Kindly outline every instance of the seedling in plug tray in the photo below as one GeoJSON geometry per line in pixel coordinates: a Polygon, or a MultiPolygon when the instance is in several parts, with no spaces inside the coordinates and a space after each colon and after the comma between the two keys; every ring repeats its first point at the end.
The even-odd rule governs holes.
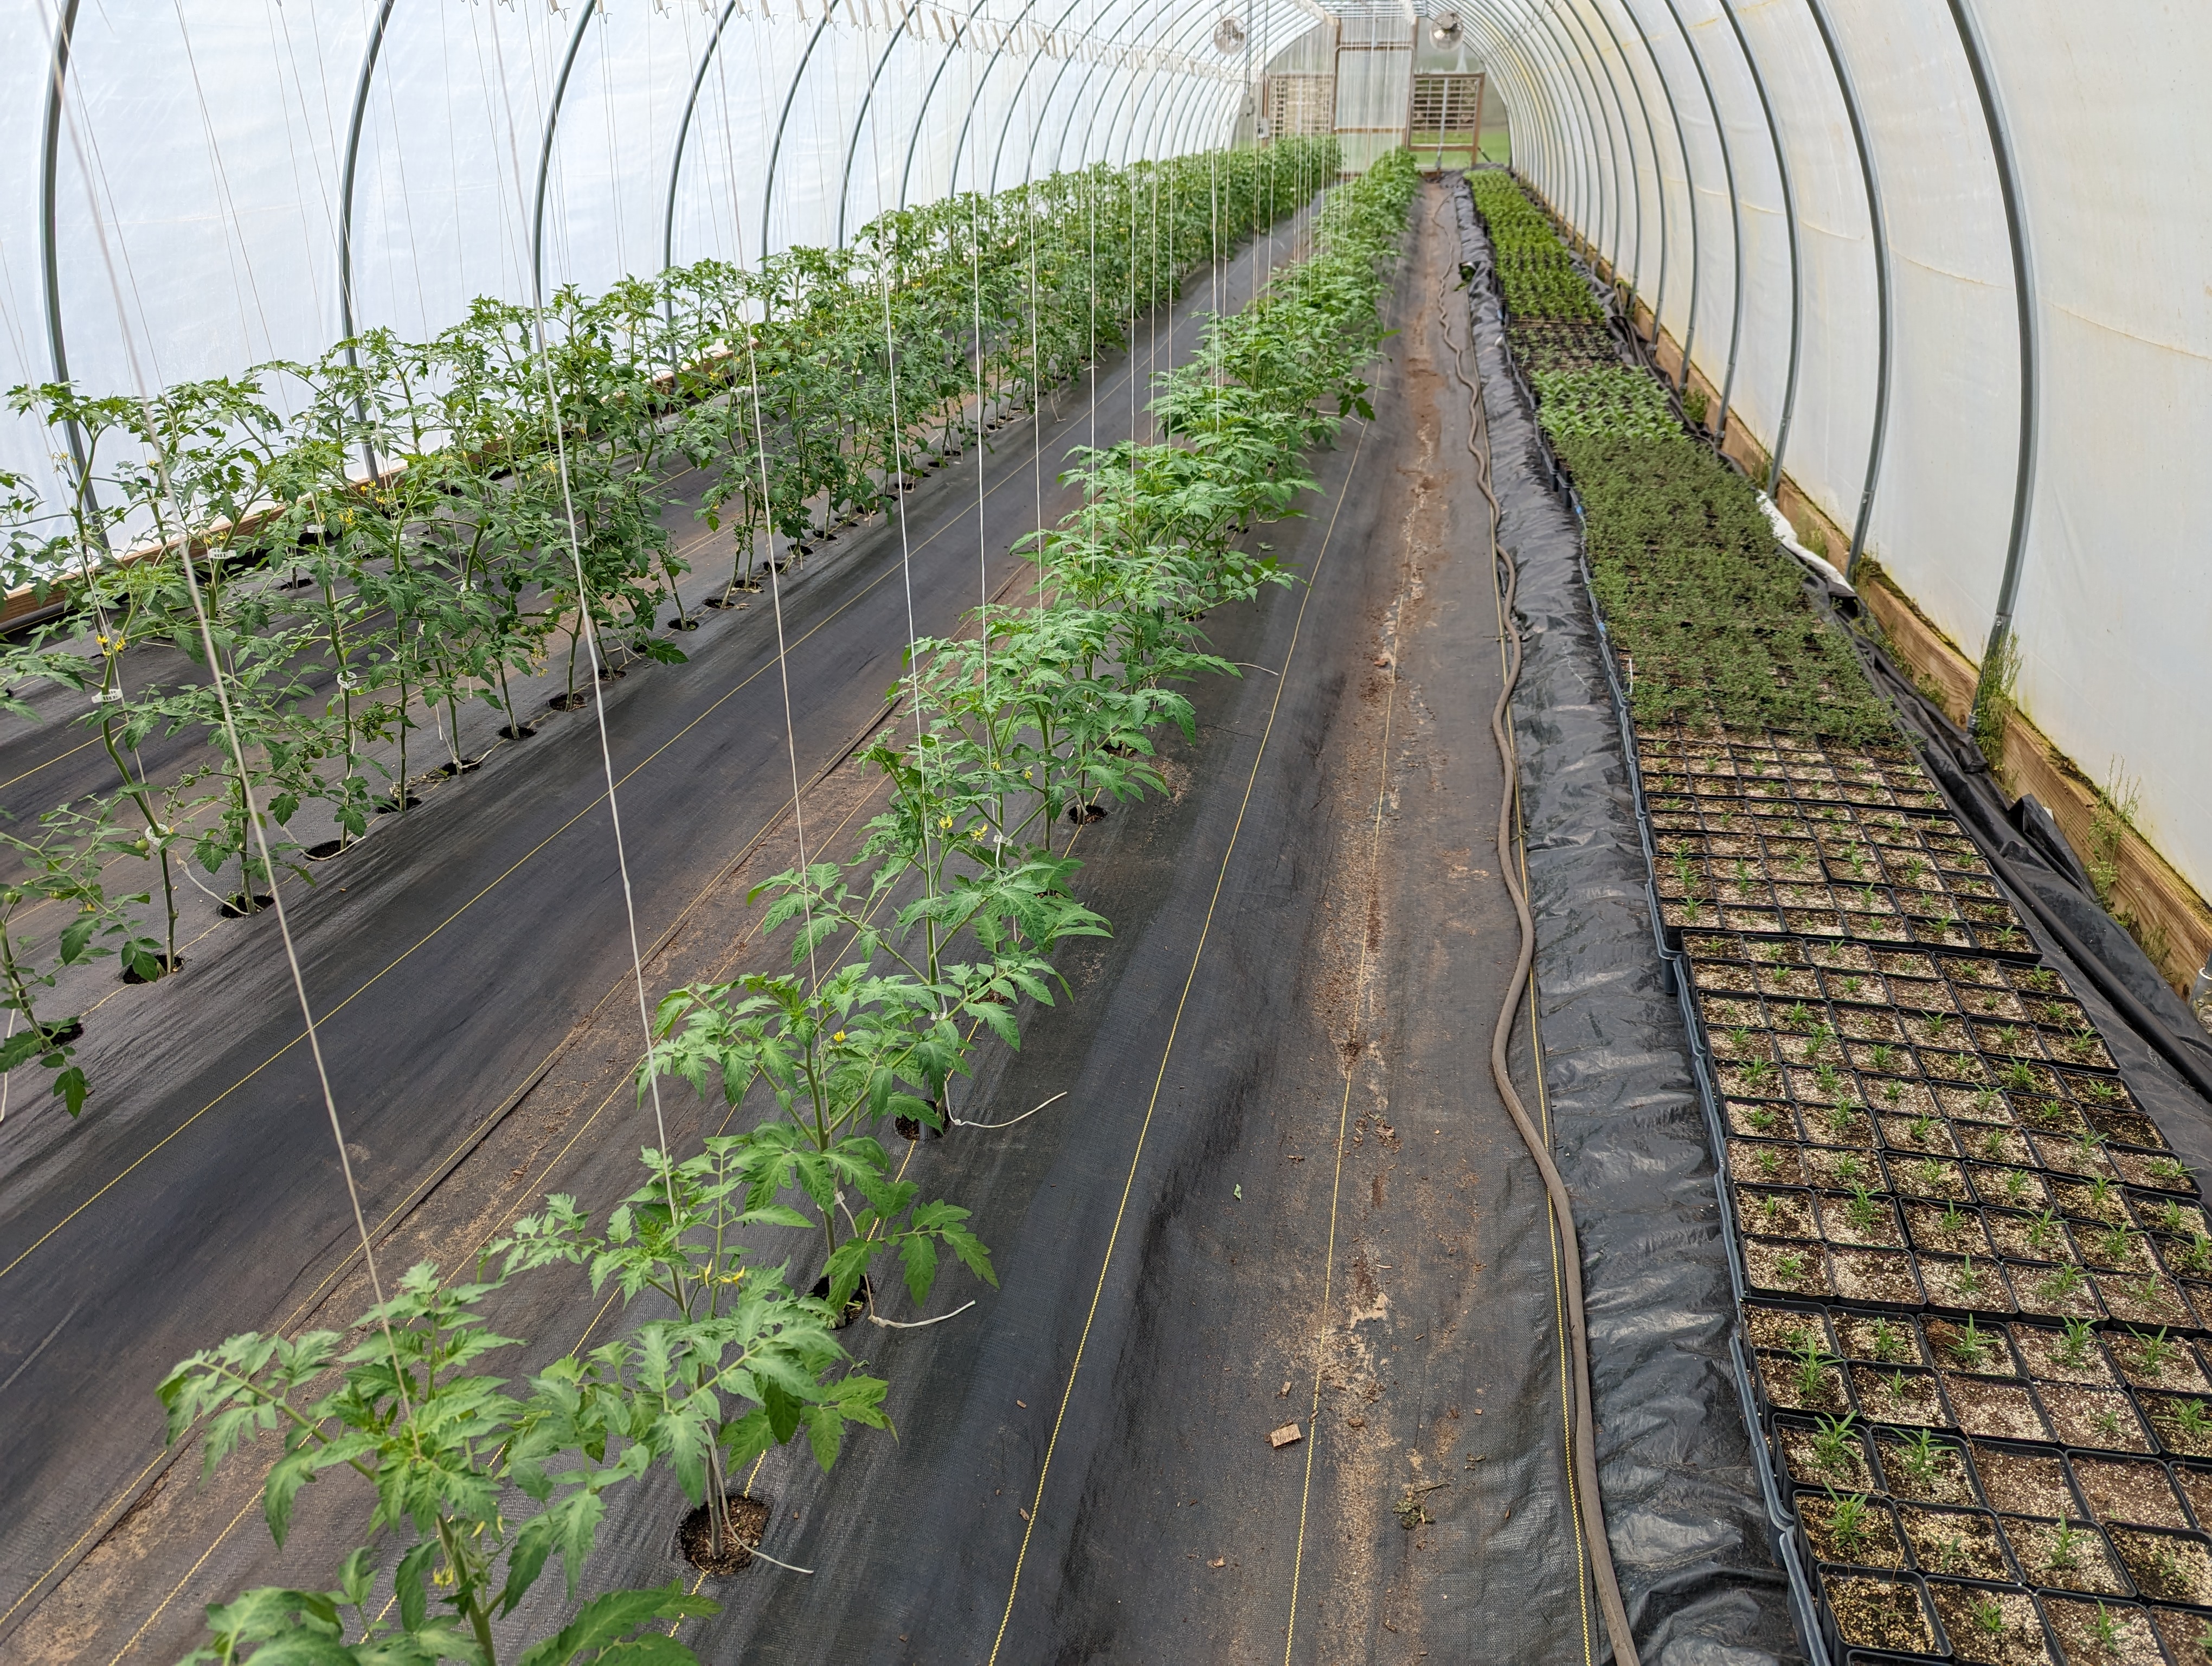
{"type": "Polygon", "coordinates": [[[1907,1578],[1846,1574],[1824,1569],[1820,1583],[1841,1642],[1849,1646],[1920,1655],[1935,1655],[1938,1647],[1937,1634],[1917,1584],[1907,1578]]]}
{"type": "Polygon", "coordinates": [[[2069,1320],[2063,1329],[2022,1322],[2012,1326],[2012,1336],[2031,1376],[2039,1383],[2076,1384],[2103,1388],[2119,1388],[2121,1381],[2097,1346],[2094,1330],[2081,1320],[2069,1320]]]}
{"type": "Polygon", "coordinates": [[[2117,1389],[2087,1387],[2061,1382],[2044,1382],[2038,1384],[2039,1397],[2059,1440],[2069,1447],[2148,1452],[2154,1448],[2148,1431],[2142,1423],[2128,1395],[2117,1389]]]}
{"type": "Polygon", "coordinates": [[[1974,1579],[2008,1581],[2014,1577],[1994,1516],[1984,1511],[1900,1504],[1898,1513],[1901,1527],[1910,1542],[1917,1565],[1923,1571],[1974,1579]]]}
{"type": "Polygon", "coordinates": [[[2015,1558],[2030,1584],[2095,1595],[2125,1597],[2129,1586],[2102,1534],[2094,1525],[2072,1520],[2042,1521],[2020,1517],[2002,1517],[2001,1524],[2015,1558]]]}
{"type": "Polygon", "coordinates": [[[2167,1666],[2149,1613],[2132,1604],[2108,1603],[2103,1600],[2047,1597],[2044,1602],[2045,1612],[2069,1666],[2167,1666]]]}
{"type": "Polygon", "coordinates": [[[2188,1529],[2191,1524],[2166,1467],[2155,1460],[2100,1457],[2082,1454],[2071,1456],[2069,1464],[2093,1517],[2106,1526],[2123,1523],[2188,1529]]]}
{"type": "Polygon", "coordinates": [[[2212,1608],[2212,1554],[2203,1535],[2118,1525],[2110,1529],[2112,1544],[2141,1593],[2154,1601],[2212,1608]]]}
{"type": "Polygon", "coordinates": [[[1850,1370],[1852,1389],[1864,1414],[1873,1421],[1911,1426],[1951,1427],[1951,1417],[1943,1404],[1934,1373],[1911,1366],[1881,1368],[1856,1364],[1850,1370]]]}
{"type": "Polygon", "coordinates": [[[1903,1542],[1889,1506],[1863,1493],[1839,1493],[1831,1486],[1824,1497],[1800,1494],[1796,1511],[1818,1561],[1897,1570],[1904,1566],[1903,1542]]]}
{"type": "Polygon", "coordinates": [[[1783,1450],[1784,1463],[1790,1475],[1802,1484],[1846,1488],[1862,1492],[1874,1489],[1875,1481],[1853,1414],[1838,1418],[1823,1416],[1809,1426],[1793,1420],[1777,1419],[1777,1435],[1783,1450]]]}
{"type": "Polygon", "coordinates": [[[1966,1506],[1977,1505],[1973,1468],[1964,1449],[1954,1442],[1940,1439],[1924,1426],[1906,1438],[1884,1438],[1877,1443],[1884,1477],[1891,1492],[1898,1498],[1925,1504],[1966,1506]]]}

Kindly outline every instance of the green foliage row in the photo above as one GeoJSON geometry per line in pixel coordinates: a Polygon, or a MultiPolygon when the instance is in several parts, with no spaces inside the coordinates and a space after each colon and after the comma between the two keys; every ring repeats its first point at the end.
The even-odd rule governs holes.
{"type": "Polygon", "coordinates": [[[1475,204],[1490,235],[1510,319],[1529,320],[1601,322],[1605,315],[1545,214],[1532,203],[1507,173],[1481,169],[1468,175],[1475,204]]]}
{"type": "MultiPolygon", "coordinates": [[[[1799,567],[1778,550],[1753,485],[1683,430],[1657,383],[1645,373],[1624,365],[1528,373],[1539,398],[1538,419],[1582,498],[1594,592],[1629,677],[1632,708],[1638,723],[1722,727],[1858,741],[1893,739],[1894,727],[1847,641],[1810,607],[1799,567]]],[[[1508,228],[1518,250],[1545,243],[1565,254],[1548,221],[1504,174],[1470,175],[1488,225],[1508,228]]]]}
{"type": "Polygon", "coordinates": [[[881,216],[842,251],[793,247],[748,271],[711,258],[590,295],[563,288],[545,310],[480,298],[464,320],[425,343],[374,330],[309,363],[281,362],[136,398],[58,386],[15,387],[9,402],[47,423],[66,478],[65,427],[83,432],[94,462],[67,503],[44,506],[15,477],[0,477],[0,520],[14,584],[33,582],[66,603],[58,620],[0,654],[0,709],[31,714],[9,690],[47,680],[88,696],[73,719],[98,739],[114,773],[108,792],[55,810],[33,834],[0,833],[0,1005],[14,1014],[0,1069],[40,1061],[73,1116],[90,1085],[72,1058],[71,1024],[33,1011],[62,966],[109,953],[147,979],[176,964],[182,870],[236,871],[245,908],[273,881],[256,848],[248,802],[259,806],[276,864],[301,868],[286,828],[304,804],[323,805],[348,842],[382,804],[404,811],[424,731],[457,771],[461,708],[480,700],[522,733],[511,678],[563,665],[569,704],[592,656],[682,661],[656,619],[684,569],[665,526],[690,510],[731,537],[731,588],[757,588],[770,532],[799,543],[884,507],[907,483],[975,440],[989,416],[1063,383],[1177,290],[1183,274],[1304,201],[1338,167],[1334,140],[1297,142],[1057,176],[989,198],[971,194],[881,216]],[[107,896],[100,875],[118,854],[145,858],[162,895],[107,896]],[[145,742],[198,741],[181,775],[156,780],[138,762],[145,742]],[[197,576],[240,750],[231,750],[187,578],[197,576]],[[21,932],[15,918],[58,903],[80,918],[59,937],[21,932]],[[173,645],[188,663],[171,677],[125,655],[149,642],[173,645]],[[371,748],[396,744],[396,771],[371,748]],[[146,558],[110,558],[137,542],[146,558]]]}
{"type": "MultiPolygon", "coordinates": [[[[685,1159],[647,1150],[648,1180],[601,1223],[562,1195],[491,1247],[474,1283],[449,1286],[420,1266],[352,1334],[238,1337],[182,1363],[162,1388],[173,1439],[204,1417],[210,1465],[267,1431],[283,1450],[264,1489],[268,1524],[281,1542],[302,1485],[347,1468],[374,1485],[370,1528],[399,1541],[392,1602],[380,1609],[373,1551],[350,1555],[334,1591],[261,1589],[208,1610],[215,1642],[196,1659],[363,1666],[497,1660],[494,1624],[514,1611],[557,1556],[572,1600],[617,1485],[665,1466],[726,1534],[729,1477],[802,1432],[826,1471],[851,1426],[884,1429],[886,1383],[849,1359],[834,1332],[877,1294],[870,1269],[890,1260],[917,1307],[928,1298],[944,1253],[993,1284],[996,1269],[961,1208],[900,1178],[878,1133],[887,1116],[940,1128],[981,1036],[1018,1045],[1018,1002],[1053,1000],[1054,946],[1109,927],[1073,895],[1074,834],[1098,803],[1159,789],[1152,735],[1164,724],[1194,727],[1185,682],[1233,668],[1207,650],[1198,617],[1289,578],[1239,538],[1312,487],[1300,457],[1367,405],[1361,368],[1382,341],[1381,302],[1418,173],[1401,152],[1326,199],[1312,258],[1280,274],[1243,313],[1211,321],[1196,359],[1154,384],[1163,440],[1076,454],[1082,507],[1029,542],[1038,591],[1025,605],[977,608],[957,635],[916,643],[897,695],[906,709],[866,753],[890,793],[853,861],[820,861],[766,882],[766,930],[789,929],[792,971],[676,989],[661,1001],[639,1093],[684,1085],[724,1097],[741,1127],[685,1159]],[[517,1383],[479,1372],[480,1363],[515,1341],[489,1332],[479,1308],[513,1276],[562,1264],[670,1316],[517,1383]],[[788,1245],[818,1244],[824,1279],[806,1295],[757,1245],[779,1230],[788,1245]]],[[[561,1630],[520,1653],[521,1666],[620,1660],[665,1666],[694,1658],[659,1623],[714,1611],[675,1585],[592,1596],[561,1630]]]]}

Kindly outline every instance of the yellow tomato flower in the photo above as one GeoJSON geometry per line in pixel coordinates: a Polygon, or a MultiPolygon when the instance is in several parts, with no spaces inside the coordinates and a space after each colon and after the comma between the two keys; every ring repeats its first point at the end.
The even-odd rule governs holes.
{"type": "Polygon", "coordinates": [[[836,1043],[843,1043],[847,1038],[847,1032],[840,1030],[833,1034],[832,1040],[836,1043]]]}

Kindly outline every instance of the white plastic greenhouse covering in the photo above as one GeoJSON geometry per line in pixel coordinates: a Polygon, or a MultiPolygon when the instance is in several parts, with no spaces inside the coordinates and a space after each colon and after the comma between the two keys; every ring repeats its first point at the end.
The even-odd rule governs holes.
{"type": "MultiPolygon", "coordinates": [[[[2185,0],[1461,0],[1455,9],[1509,106],[1516,165],[1635,287],[1753,435],[1971,655],[2007,613],[2021,653],[2020,702],[2046,735],[2087,770],[2140,781],[2138,824],[2200,891],[2212,890],[2212,706],[2201,684],[2212,628],[2212,575],[2184,532],[2212,512],[2203,445],[2212,423],[2212,141],[2197,110],[2212,71],[2212,9],[2185,0]]],[[[433,333],[482,293],[518,299],[713,254],[743,262],[793,244],[834,245],[881,209],[1084,164],[1186,153],[1230,141],[1269,60],[1325,22],[1364,41],[1421,27],[1412,5],[1237,0],[1,0],[0,152],[14,159],[0,202],[0,377],[117,391],[319,353],[351,325],[433,333]]],[[[14,417],[0,423],[0,465],[58,483],[43,431],[14,417]]],[[[1338,86],[1337,126],[1375,131],[1376,88],[1338,86]]]]}

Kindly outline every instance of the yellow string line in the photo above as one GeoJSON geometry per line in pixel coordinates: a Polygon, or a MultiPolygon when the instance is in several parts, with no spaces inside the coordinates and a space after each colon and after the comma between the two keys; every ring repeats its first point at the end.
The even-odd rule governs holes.
{"type": "Polygon", "coordinates": [[[1279,707],[1285,680],[1298,648],[1307,608],[1331,546],[1334,529],[1364,445],[1369,429],[1364,424],[1298,611],[1260,744],[1202,923],[1200,934],[1177,1005],[1137,1140],[1101,1267],[1055,1418],[1017,1559],[1009,1592],[988,1662],[995,1666],[1018,1595],[1020,1580],[1054,1456],[1115,1249],[1182,1018],[1194,981],[1279,707]]]}
{"type": "MultiPolygon", "coordinates": [[[[1313,1389],[1285,1637],[1285,1663],[1289,1666],[1293,1647],[1315,1456],[1318,1445],[1319,1416],[1333,1285],[1334,1256],[1339,1226],[1341,1180],[1349,1106],[1358,1055],[1347,1049],[1344,1087],[1336,1134],[1327,1247],[1324,1260],[1324,1280],[1316,1329],[1313,1389]]],[[[1399,659],[1394,609],[1393,648],[1370,842],[1369,888],[1370,898],[1379,879],[1380,841],[1389,792],[1390,747],[1393,737],[1399,659]]],[[[1363,930],[1348,1042],[1358,1041],[1370,952],[1370,933],[1363,930]]],[[[1397,602],[1401,608],[1406,593],[1401,585],[1397,602]]]]}

